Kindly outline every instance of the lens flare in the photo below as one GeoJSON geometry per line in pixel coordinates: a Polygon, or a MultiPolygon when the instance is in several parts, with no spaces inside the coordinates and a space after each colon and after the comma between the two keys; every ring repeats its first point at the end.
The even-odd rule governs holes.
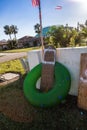
{"type": "Polygon", "coordinates": [[[87,0],[68,0],[69,2],[73,2],[75,4],[76,3],[78,7],[81,14],[85,14],[86,16],[87,12],[87,0]]]}

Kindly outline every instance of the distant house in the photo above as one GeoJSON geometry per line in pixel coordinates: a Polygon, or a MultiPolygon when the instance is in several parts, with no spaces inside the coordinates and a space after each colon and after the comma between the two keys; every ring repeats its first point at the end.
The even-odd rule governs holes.
{"type": "Polygon", "coordinates": [[[6,40],[1,40],[0,43],[0,50],[4,50],[9,49],[8,46],[8,44],[6,40]]]}
{"type": "Polygon", "coordinates": [[[17,47],[20,48],[31,47],[35,46],[39,46],[40,44],[40,38],[35,37],[31,36],[25,36],[23,37],[19,39],[18,38],[18,43],[17,47]]]}

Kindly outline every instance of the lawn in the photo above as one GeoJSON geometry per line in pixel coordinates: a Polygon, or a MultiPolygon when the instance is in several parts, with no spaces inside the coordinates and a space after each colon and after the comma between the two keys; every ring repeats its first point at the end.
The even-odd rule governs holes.
{"type": "Polygon", "coordinates": [[[87,111],[79,109],[77,106],[77,97],[75,96],[68,95],[65,101],[62,103],[53,107],[49,108],[40,108],[32,106],[26,99],[24,96],[23,89],[23,84],[25,77],[24,75],[20,80],[17,81],[13,84],[11,84],[8,86],[0,89],[0,130],[87,130],[87,111]]]}
{"type": "MultiPolygon", "coordinates": [[[[11,60],[13,61],[3,62],[5,63],[0,63],[0,74],[11,71],[16,72],[20,72],[21,74],[25,74],[25,71],[20,61],[21,60],[11,60]]],[[[40,47],[34,47],[30,48],[18,49],[12,50],[2,51],[2,53],[6,52],[7,53],[13,53],[18,52],[16,53],[21,52],[27,52],[31,50],[38,49],[40,49],[40,47]]]]}
{"type": "Polygon", "coordinates": [[[29,48],[25,48],[21,49],[16,49],[4,51],[0,51],[2,52],[11,53],[14,53],[18,52],[16,53],[21,52],[27,52],[33,50],[41,49],[41,47],[33,47],[29,48]]]}
{"type": "Polygon", "coordinates": [[[11,60],[13,61],[3,62],[5,63],[0,63],[0,74],[7,72],[18,72],[22,74],[26,73],[25,72],[25,71],[20,61],[21,60],[11,60]]]}

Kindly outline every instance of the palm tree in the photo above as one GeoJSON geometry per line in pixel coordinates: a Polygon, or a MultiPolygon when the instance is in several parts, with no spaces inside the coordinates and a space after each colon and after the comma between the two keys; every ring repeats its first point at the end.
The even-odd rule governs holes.
{"type": "Polygon", "coordinates": [[[35,33],[37,33],[39,37],[40,35],[40,24],[37,23],[34,27],[35,31],[35,33]]]}
{"type": "Polygon", "coordinates": [[[4,31],[6,35],[9,35],[11,41],[13,39],[11,37],[12,31],[9,25],[5,25],[4,27],[4,31]]]}
{"type": "Polygon", "coordinates": [[[10,39],[11,40],[8,40],[10,50],[11,49],[16,48],[17,45],[16,34],[18,31],[18,30],[17,26],[11,25],[12,26],[6,25],[4,27],[4,31],[6,35],[9,35],[10,39]],[[15,39],[12,39],[11,36],[13,33],[15,37],[15,39]]]}
{"type": "Polygon", "coordinates": [[[16,34],[18,33],[18,29],[17,26],[13,25],[11,25],[10,27],[11,29],[13,35],[14,33],[15,41],[16,39],[16,34]]]}

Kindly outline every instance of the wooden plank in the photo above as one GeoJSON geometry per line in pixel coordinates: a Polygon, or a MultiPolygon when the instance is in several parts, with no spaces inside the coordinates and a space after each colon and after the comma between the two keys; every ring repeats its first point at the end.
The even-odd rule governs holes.
{"type": "Polygon", "coordinates": [[[54,79],[54,65],[48,64],[43,64],[42,67],[41,82],[40,90],[44,92],[46,92],[52,88],[53,87],[54,79]]]}
{"type": "Polygon", "coordinates": [[[42,69],[41,78],[40,90],[43,92],[47,92],[49,90],[53,87],[54,79],[54,72],[55,58],[55,54],[56,50],[53,48],[55,47],[49,46],[48,49],[46,48],[48,50],[44,50],[45,54],[44,52],[44,61],[42,65],[42,69]]]}
{"type": "Polygon", "coordinates": [[[80,76],[79,81],[78,94],[78,102],[77,100],[78,104],[78,107],[83,109],[87,110],[87,53],[83,53],[81,54],[80,67],[80,76]]]}

